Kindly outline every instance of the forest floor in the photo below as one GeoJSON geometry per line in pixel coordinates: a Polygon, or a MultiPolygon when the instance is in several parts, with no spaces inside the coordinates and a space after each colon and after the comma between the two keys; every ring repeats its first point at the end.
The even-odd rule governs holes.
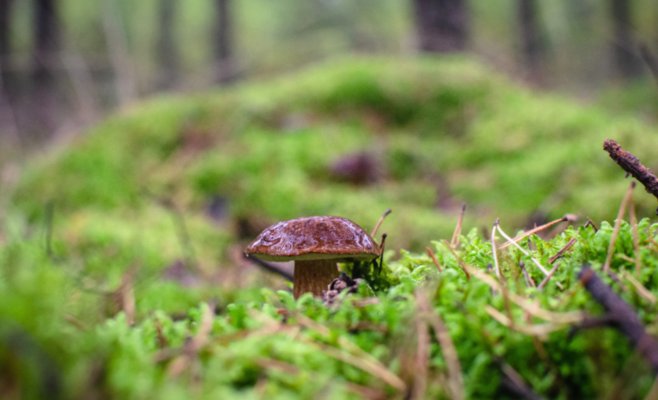
{"type": "MultiPolygon", "coordinates": [[[[240,395],[257,398],[374,398],[593,397],[638,398],[653,390],[654,368],[621,332],[608,328],[584,329],[605,310],[578,274],[587,263],[610,287],[639,315],[639,327],[658,334],[656,252],[655,198],[638,190],[629,202],[629,181],[602,149],[604,139],[614,138],[653,168],[655,127],[632,115],[522,88],[467,58],[398,60],[357,58],[335,61],[280,79],[248,83],[226,90],[181,97],[161,97],[118,114],[66,146],[35,158],[12,179],[11,190],[3,193],[4,213],[0,217],[0,394],[3,398],[38,397],[48,394],[65,398],[113,397],[130,398],[214,398],[240,395]],[[286,280],[263,271],[243,258],[243,249],[263,228],[276,221],[308,215],[338,215],[352,219],[369,230],[388,208],[393,210],[380,231],[388,233],[382,275],[359,271],[368,284],[329,306],[309,295],[294,300],[286,280]],[[512,244],[519,231],[552,220],[557,223],[512,244]],[[631,221],[613,225],[621,207],[631,221]],[[457,230],[463,204],[467,209],[457,230]]],[[[355,274],[354,266],[344,264],[344,271],[355,274]]]]}

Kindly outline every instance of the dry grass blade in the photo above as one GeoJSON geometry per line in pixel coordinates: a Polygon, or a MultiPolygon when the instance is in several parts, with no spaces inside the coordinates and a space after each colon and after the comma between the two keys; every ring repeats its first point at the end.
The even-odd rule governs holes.
{"type": "Polygon", "coordinates": [[[181,373],[187,369],[199,351],[208,343],[214,317],[213,307],[206,305],[203,310],[197,333],[184,345],[183,353],[174,358],[167,369],[167,375],[171,377],[179,376],[181,373]]]}
{"type": "Polygon", "coordinates": [[[453,232],[453,234],[450,241],[450,247],[454,249],[458,247],[459,245],[459,238],[461,234],[463,223],[463,219],[465,214],[466,208],[466,204],[464,203],[461,208],[460,213],[458,217],[457,223],[453,232]]]}
{"type": "Polygon", "coordinates": [[[609,272],[612,257],[614,253],[614,249],[616,242],[621,226],[622,221],[627,207],[632,198],[632,193],[635,186],[635,181],[631,181],[631,182],[620,205],[611,237],[609,245],[605,262],[603,268],[603,272],[609,272]]]}
{"type": "Polygon", "coordinates": [[[426,252],[432,261],[433,263],[437,268],[439,272],[443,272],[441,271],[443,270],[434,252],[430,247],[426,247],[426,252]]]}
{"type": "MultiPolygon", "coordinates": [[[[269,358],[261,358],[256,360],[256,364],[262,368],[267,372],[273,370],[278,370],[284,372],[285,374],[294,376],[301,373],[300,368],[294,365],[282,361],[269,358]]],[[[349,382],[346,382],[345,385],[348,390],[361,397],[367,399],[386,399],[386,393],[382,390],[349,382]]]]}
{"type": "MultiPolygon", "coordinates": [[[[340,349],[307,340],[307,344],[317,347],[327,355],[354,366],[378,378],[392,387],[402,392],[407,391],[407,386],[401,378],[392,372],[378,360],[349,340],[344,337],[339,337],[338,342],[340,349]]],[[[296,316],[299,324],[305,327],[316,331],[326,336],[331,336],[330,330],[307,317],[300,314],[296,316]]]]}
{"type": "MultiPolygon", "coordinates": [[[[533,316],[557,324],[571,324],[583,321],[583,314],[580,312],[566,312],[562,313],[554,312],[541,308],[537,303],[512,292],[508,292],[509,299],[518,306],[533,316]]],[[[484,272],[472,267],[466,266],[471,274],[488,285],[495,291],[502,291],[501,285],[495,279],[484,272]]]]}
{"type": "Polygon", "coordinates": [[[405,354],[401,354],[400,367],[401,365],[401,374],[407,383],[411,388],[410,399],[424,399],[426,396],[427,383],[429,372],[430,346],[430,340],[429,327],[425,317],[429,304],[425,292],[420,290],[416,292],[416,300],[417,310],[414,316],[415,324],[416,348],[412,358],[405,357],[405,354]],[[405,358],[408,358],[405,364],[405,358]]]}
{"type": "Polygon", "coordinates": [[[415,378],[413,382],[413,388],[412,399],[425,399],[426,393],[430,354],[430,340],[428,327],[426,321],[420,318],[417,318],[417,345],[415,365],[415,378]]]}
{"type": "Polygon", "coordinates": [[[331,357],[362,370],[379,379],[400,392],[406,392],[407,386],[401,379],[378,361],[371,357],[364,357],[361,355],[356,355],[331,346],[309,341],[305,341],[309,345],[315,347],[320,351],[331,357]]]}
{"type": "Polygon", "coordinates": [[[550,323],[530,325],[523,325],[516,323],[509,317],[492,307],[487,305],[485,308],[486,312],[493,318],[503,325],[513,330],[526,335],[542,338],[546,337],[551,333],[569,326],[568,324],[556,324],[550,323]]]}
{"type": "Polygon", "coordinates": [[[118,288],[113,292],[110,295],[113,301],[119,310],[123,311],[126,317],[127,322],[131,325],[135,323],[136,307],[134,289],[134,282],[137,271],[137,267],[132,267],[123,274],[121,282],[118,288]]]}
{"type": "Polygon", "coordinates": [[[499,246],[499,249],[503,249],[513,244],[514,243],[518,243],[522,240],[534,234],[538,233],[562,222],[570,222],[575,220],[575,216],[571,215],[565,215],[565,216],[529,230],[524,232],[517,236],[513,239],[509,239],[509,241],[499,246]]]}
{"type": "Polygon", "coordinates": [[[496,274],[496,276],[501,280],[502,276],[499,265],[497,255],[495,239],[495,235],[499,222],[497,219],[492,228],[491,236],[490,238],[492,253],[494,264],[494,270],[496,274]]]}
{"type": "Polygon", "coordinates": [[[452,399],[464,399],[465,397],[462,370],[457,351],[451,338],[448,330],[443,321],[437,313],[432,310],[427,294],[422,291],[417,291],[416,296],[417,305],[419,309],[425,317],[427,321],[434,331],[446,362],[448,377],[448,382],[449,397],[452,399]]]}
{"type": "Polygon", "coordinates": [[[546,277],[549,273],[541,264],[541,263],[529,254],[529,252],[524,249],[517,243],[506,234],[498,224],[496,227],[498,231],[508,242],[519,250],[525,255],[531,258],[532,261],[546,277]]]}
{"type": "Polygon", "coordinates": [[[655,305],[658,300],[653,293],[649,290],[631,274],[624,272],[621,276],[629,282],[636,290],[637,294],[651,303],[655,305]]]}

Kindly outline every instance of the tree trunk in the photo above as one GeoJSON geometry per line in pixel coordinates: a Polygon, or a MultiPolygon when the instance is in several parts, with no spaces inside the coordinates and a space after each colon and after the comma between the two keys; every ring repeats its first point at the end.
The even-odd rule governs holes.
{"type": "Polygon", "coordinates": [[[59,38],[56,3],[56,0],[34,0],[34,19],[33,23],[34,33],[33,66],[33,78],[36,84],[46,83],[52,81],[54,68],[57,57],[57,53],[59,46],[59,38]]]}
{"type": "Polygon", "coordinates": [[[214,31],[213,43],[215,43],[214,49],[215,65],[215,78],[218,83],[225,83],[234,79],[232,31],[231,5],[229,0],[216,0],[215,4],[216,8],[215,24],[214,31]]]}
{"type": "Polygon", "coordinates": [[[630,0],[610,0],[610,16],[613,27],[613,41],[612,48],[614,64],[618,74],[623,78],[630,79],[639,76],[642,71],[640,60],[637,54],[637,46],[633,39],[632,30],[632,5],[630,0]]]}
{"type": "Polygon", "coordinates": [[[469,21],[466,0],[414,0],[415,20],[418,38],[418,45],[420,50],[426,52],[447,52],[462,51],[466,48],[468,36],[468,29],[469,21]]]}
{"type": "Polygon", "coordinates": [[[11,32],[11,13],[13,2],[13,0],[0,0],[0,94],[7,91],[7,86],[10,81],[9,76],[12,67],[10,38],[11,32]]]}
{"type": "Polygon", "coordinates": [[[174,86],[178,77],[179,58],[174,37],[177,0],[160,0],[158,27],[159,25],[159,32],[157,44],[157,57],[160,68],[157,85],[159,88],[166,89],[174,86]]]}
{"type": "Polygon", "coordinates": [[[29,126],[27,133],[42,136],[51,136],[56,128],[57,117],[60,113],[61,103],[58,99],[57,86],[57,81],[59,38],[57,7],[57,0],[33,0],[33,44],[32,71],[30,97],[29,104],[31,117],[25,121],[29,126]]]}
{"type": "Polygon", "coordinates": [[[542,30],[538,13],[537,0],[518,0],[518,4],[517,14],[519,25],[521,59],[529,80],[535,83],[543,83],[543,78],[546,47],[546,42],[542,30]]]}

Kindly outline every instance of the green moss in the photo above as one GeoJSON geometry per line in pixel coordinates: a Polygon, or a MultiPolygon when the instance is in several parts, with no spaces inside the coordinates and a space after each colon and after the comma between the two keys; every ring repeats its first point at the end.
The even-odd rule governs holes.
{"type": "MultiPolygon", "coordinates": [[[[468,398],[509,397],[504,388],[503,362],[515,370],[536,393],[549,398],[593,398],[613,393],[642,398],[654,377],[619,332],[607,328],[570,332],[570,326],[530,315],[482,280],[462,272],[462,262],[489,275],[494,262],[491,243],[475,229],[464,235],[455,253],[447,246],[462,201],[468,205],[464,228],[490,226],[497,216],[510,235],[535,211],[554,218],[570,211],[597,220],[613,219],[628,182],[600,148],[603,138],[614,137],[641,158],[651,161],[653,127],[561,98],[535,94],[509,83],[473,61],[457,57],[411,60],[351,59],[330,63],[275,81],[257,82],[186,98],[160,98],[115,116],[72,144],[33,162],[12,192],[7,216],[0,226],[0,389],[11,387],[10,397],[40,397],[54,379],[63,397],[180,398],[317,398],[403,397],[409,394],[395,386],[413,387],[424,365],[416,362],[421,314],[417,291],[426,290],[431,315],[441,316],[456,348],[468,398]],[[330,309],[308,295],[294,301],[284,281],[259,273],[241,259],[243,222],[259,227],[275,220],[314,214],[344,215],[370,228],[387,207],[395,210],[381,229],[389,234],[382,276],[360,270],[376,287],[362,289],[330,309]],[[379,180],[367,185],[351,185],[332,176],[331,164],[356,152],[365,152],[377,161],[379,180]],[[491,309],[513,318],[517,326],[547,326],[553,330],[534,338],[494,318],[491,309]],[[429,245],[440,267],[424,251],[429,245]]],[[[557,314],[581,310],[596,316],[604,311],[579,284],[576,273],[585,262],[599,270],[606,257],[613,226],[604,222],[599,229],[572,227],[548,242],[535,237],[521,243],[531,255],[510,247],[497,253],[507,290],[557,314]],[[557,262],[557,271],[543,290],[526,286],[520,262],[536,283],[545,278],[532,259],[544,264],[573,238],[576,245],[557,262]]],[[[623,222],[610,267],[625,281],[629,272],[654,296],[658,295],[658,263],[655,255],[656,225],[645,219],[638,224],[641,269],[635,274],[633,227],[623,222]]],[[[431,334],[427,346],[427,397],[449,397],[446,353],[431,334]]],[[[624,290],[605,277],[653,333],[657,333],[656,306],[630,282],[624,290]]],[[[654,201],[637,189],[635,196],[640,216],[653,213],[654,201]]]]}

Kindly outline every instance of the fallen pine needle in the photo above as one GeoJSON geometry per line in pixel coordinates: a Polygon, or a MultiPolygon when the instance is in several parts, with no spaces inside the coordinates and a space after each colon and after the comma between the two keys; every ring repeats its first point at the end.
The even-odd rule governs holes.
{"type": "MultiPolygon", "coordinates": [[[[406,385],[401,378],[392,372],[377,359],[349,340],[343,337],[338,337],[338,343],[341,349],[305,340],[307,344],[318,347],[328,355],[341,361],[345,362],[365,371],[379,378],[392,387],[400,391],[406,391],[406,385]]],[[[318,323],[303,315],[300,314],[296,316],[299,324],[305,327],[316,331],[328,337],[332,335],[329,329],[318,323]]]]}
{"type": "Polygon", "coordinates": [[[549,272],[548,274],[537,287],[540,289],[544,288],[545,286],[557,270],[559,264],[557,264],[553,266],[553,267],[549,272]]]}
{"type": "Polygon", "coordinates": [[[500,246],[499,245],[499,249],[503,249],[513,244],[513,243],[517,243],[527,237],[542,231],[562,222],[568,222],[572,221],[576,218],[571,215],[565,215],[565,216],[529,230],[524,232],[500,246]]]}
{"type": "MultiPolygon", "coordinates": [[[[508,292],[509,299],[518,306],[535,317],[557,324],[570,324],[583,321],[583,313],[575,311],[559,313],[546,310],[541,307],[536,303],[517,294],[512,292],[508,292]]],[[[471,275],[482,281],[496,291],[501,291],[501,286],[495,279],[484,272],[472,267],[466,266],[471,275]]]]}
{"type": "Polygon", "coordinates": [[[611,237],[609,245],[605,262],[603,266],[603,271],[607,273],[609,271],[612,258],[614,253],[614,249],[624,215],[627,207],[632,198],[632,193],[635,186],[635,181],[631,181],[631,182],[620,205],[615,223],[611,237]]]}
{"type": "Polygon", "coordinates": [[[208,343],[214,317],[213,308],[209,305],[207,303],[203,310],[198,330],[194,337],[184,345],[183,353],[174,358],[167,369],[167,375],[171,377],[175,377],[179,375],[188,368],[190,364],[199,351],[201,349],[208,343]]]}
{"type": "Polygon", "coordinates": [[[384,220],[392,211],[392,209],[387,209],[380,217],[377,222],[375,226],[373,228],[371,232],[371,237],[375,237],[377,232],[382,224],[384,220]]]}
{"type": "Polygon", "coordinates": [[[463,220],[466,208],[466,203],[462,204],[462,205],[458,219],[450,241],[450,247],[453,248],[457,248],[459,245],[459,238],[461,234],[463,222],[463,220]]]}
{"type": "Polygon", "coordinates": [[[551,333],[569,326],[568,324],[554,324],[550,323],[530,325],[522,325],[514,322],[510,318],[494,308],[488,305],[485,308],[486,312],[493,318],[503,325],[513,330],[530,336],[545,337],[551,333]]]}
{"type": "Polygon", "coordinates": [[[368,373],[384,382],[402,393],[407,390],[406,384],[396,375],[378,361],[371,357],[366,358],[360,355],[355,355],[334,347],[318,343],[305,340],[306,344],[316,348],[331,357],[351,365],[368,373]]]}
{"type": "Polygon", "coordinates": [[[465,397],[462,370],[457,351],[453,341],[445,324],[438,313],[434,312],[429,309],[426,314],[430,325],[434,331],[438,342],[443,353],[446,363],[448,375],[448,386],[450,394],[450,398],[455,399],[464,399],[465,397]]]}
{"type": "Polygon", "coordinates": [[[623,273],[621,278],[625,278],[636,290],[638,295],[642,297],[651,303],[656,305],[657,300],[653,293],[649,290],[631,274],[627,273],[623,273]]]}
{"type": "Polygon", "coordinates": [[[431,259],[434,264],[437,268],[439,272],[442,272],[442,268],[434,252],[430,247],[426,247],[426,252],[431,259]]]}
{"type": "Polygon", "coordinates": [[[508,242],[519,250],[525,255],[531,258],[533,262],[546,277],[549,273],[541,264],[541,263],[529,254],[529,252],[524,249],[517,243],[506,234],[499,225],[495,225],[498,231],[508,242]]]}
{"type": "Polygon", "coordinates": [[[639,246],[639,239],[638,224],[635,206],[633,199],[631,198],[629,206],[629,214],[632,231],[633,245],[634,249],[635,261],[635,274],[639,276],[641,269],[641,256],[639,246]]]}
{"type": "Polygon", "coordinates": [[[492,253],[494,264],[494,270],[496,274],[496,275],[500,280],[502,277],[501,272],[499,266],[497,255],[495,239],[495,235],[499,222],[497,219],[492,228],[491,236],[490,238],[492,253]]]}
{"type": "Polygon", "coordinates": [[[549,264],[553,264],[556,260],[563,256],[565,252],[569,250],[576,242],[576,238],[573,238],[568,241],[566,245],[559,250],[555,255],[551,256],[549,260],[549,264]]]}

